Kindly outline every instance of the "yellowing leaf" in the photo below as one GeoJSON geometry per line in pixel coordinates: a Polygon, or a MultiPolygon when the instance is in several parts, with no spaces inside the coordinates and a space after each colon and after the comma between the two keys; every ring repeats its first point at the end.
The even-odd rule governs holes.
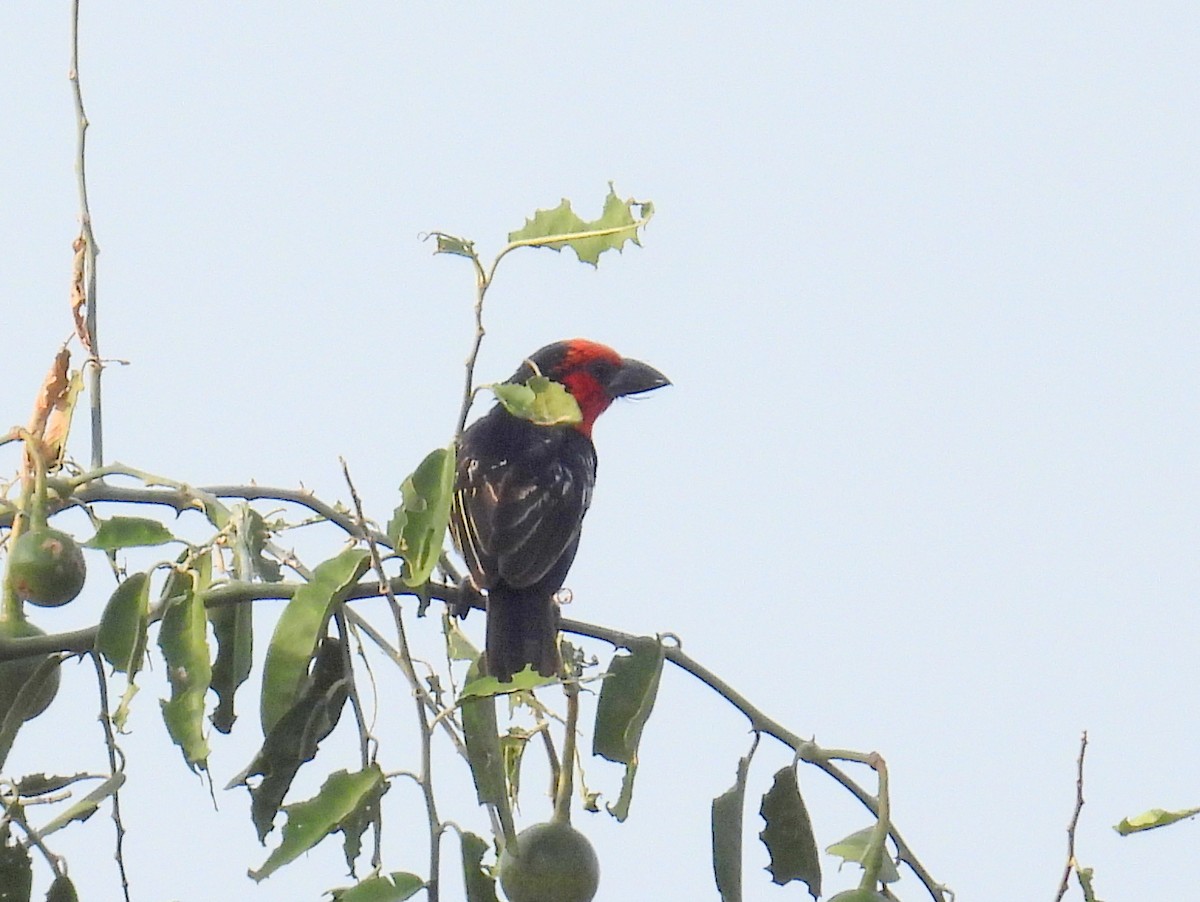
{"type": "Polygon", "coordinates": [[[525,384],[503,383],[489,386],[500,403],[513,415],[542,426],[573,425],[582,422],[582,414],[577,401],[563,385],[544,376],[532,376],[525,384]]]}
{"type": "Polygon", "coordinates": [[[575,213],[569,200],[564,198],[560,205],[550,210],[537,210],[533,217],[527,219],[524,227],[507,235],[510,245],[547,247],[556,251],[568,246],[575,251],[580,261],[596,266],[601,253],[613,249],[620,251],[627,240],[639,245],[638,230],[646,225],[653,214],[653,203],[619,199],[611,183],[602,214],[595,220],[585,221],[575,213]],[[632,210],[637,207],[637,216],[632,210]]]}
{"type": "Polygon", "coordinates": [[[1192,808],[1183,810],[1169,811],[1159,808],[1154,808],[1134,817],[1122,819],[1114,828],[1122,836],[1166,826],[1194,816],[1200,813],[1200,808],[1192,808]]]}

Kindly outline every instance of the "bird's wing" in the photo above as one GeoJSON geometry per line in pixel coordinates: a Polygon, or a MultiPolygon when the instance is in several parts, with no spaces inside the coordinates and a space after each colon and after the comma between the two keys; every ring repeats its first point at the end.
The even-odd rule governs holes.
{"type": "Polygon", "coordinates": [[[560,446],[554,453],[536,453],[523,460],[484,461],[468,457],[460,460],[452,518],[455,538],[478,585],[486,589],[501,579],[512,587],[528,586],[541,580],[576,543],[584,514],[590,504],[595,472],[595,457],[589,443],[580,443],[565,454],[560,446]]]}

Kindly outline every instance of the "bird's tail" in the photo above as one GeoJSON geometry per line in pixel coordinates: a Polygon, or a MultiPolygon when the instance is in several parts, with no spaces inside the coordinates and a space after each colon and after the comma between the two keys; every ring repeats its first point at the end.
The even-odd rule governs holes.
{"type": "Polygon", "coordinates": [[[502,682],[508,682],[529,664],[543,676],[553,676],[559,672],[561,664],[558,645],[559,609],[550,594],[525,594],[518,590],[495,587],[488,592],[485,659],[487,673],[502,682]]]}

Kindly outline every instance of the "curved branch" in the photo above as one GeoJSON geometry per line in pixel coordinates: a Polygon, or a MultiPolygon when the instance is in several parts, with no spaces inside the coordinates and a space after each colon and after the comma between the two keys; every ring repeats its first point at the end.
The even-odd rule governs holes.
{"type": "MultiPolygon", "coordinates": [[[[685,653],[680,647],[666,644],[663,649],[666,659],[705,684],[736,708],[749,720],[752,730],[771,736],[795,752],[802,760],[819,768],[850,792],[874,815],[878,818],[879,806],[876,798],[830,761],[826,753],[811,740],[802,738],[765,714],[722,679],[685,653]]],[[[946,902],[945,887],[937,882],[916,857],[897,829],[893,825],[890,834],[897,847],[898,859],[907,865],[924,885],[931,897],[938,902],[946,902]]],[[[640,637],[604,627],[564,618],[560,628],[564,631],[605,641],[616,646],[629,647],[640,637]]]]}

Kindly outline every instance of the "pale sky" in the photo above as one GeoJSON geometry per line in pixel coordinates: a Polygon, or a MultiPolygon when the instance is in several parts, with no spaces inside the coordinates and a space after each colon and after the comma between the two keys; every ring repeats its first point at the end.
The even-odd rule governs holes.
{"type": "MultiPolygon", "coordinates": [[[[571,616],[632,632],[675,632],[689,652],[790,729],[828,746],[881,752],[891,766],[894,821],[932,874],[972,902],[1052,898],[1063,867],[1080,731],[1091,734],[1078,854],[1104,900],[1181,898],[1193,892],[1196,823],[1123,839],[1110,826],[1147,808],[1200,805],[1190,755],[1200,742],[1193,706],[1200,621],[1199,314],[1200,7],[1192,3],[757,3],[728,6],[83,2],[82,54],[103,355],[130,363],[105,372],[107,457],[188,482],[307,486],[328,500],[347,499],[337,456],[346,457],[371,517],[387,520],[406,473],[453,432],[471,329],[471,267],[418,239],[433,228],[474,239],[489,259],[533,210],[569,197],[584,216],[597,214],[608,185],[658,207],[642,243],[589,268],[569,254],[522,250],[506,259],[489,299],[480,380],[501,379],[542,343],[581,334],[660,367],[675,386],[608,412],[596,429],[600,482],[571,577],[571,616]]],[[[4,424],[23,422],[50,358],[68,333],[67,286],[77,210],[66,3],[17,2],[1,9],[0,304],[6,378],[0,384],[4,424]]],[[[129,759],[126,850],[135,900],[304,900],[347,881],[336,840],[255,887],[244,872],[262,864],[243,793],[220,790],[257,748],[256,682],[243,689],[234,737],[212,737],[218,812],[164,734],[156,700],[167,692],[157,659],[121,743],[129,759]]],[[[668,668],[644,741],[630,820],[575,814],[602,859],[601,899],[713,899],[708,811],[751,744],[744,719],[687,675],[668,668]]],[[[57,704],[18,738],[8,772],[96,770],[104,764],[89,668],[68,664],[57,704]]],[[[746,811],[746,902],[808,898],[800,885],[770,885],[757,803],[791,753],[765,738],[751,768],[746,811]]],[[[118,898],[108,811],[55,837],[85,899],[118,898]]],[[[421,799],[403,780],[386,796],[385,868],[426,873],[421,799]]],[[[822,849],[872,819],[824,774],[802,766],[799,777],[822,849]]],[[[436,776],[442,817],[484,831],[466,767],[443,747],[436,776]]],[[[408,695],[396,685],[379,715],[385,769],[416,768],[408,695]]],[[[97,556],[82,599],[34,618],[52,632],[93,624],[112,584],[97,556]]],[[[357,764],[349,718],[292,795],[310,795],[329,771],[357,764]]],[[[621,768],[588,758],[588,784],[615,800],[621,768]]],[[[523,794],[522,826],[550,815],[535,775],[523,794]]],[[[828,895],[858,881],[823,855],[828,895]]],[[[310,566],[340,548],[330,534],[301,547],[310,566]]],[[[409,625],[436,656],[437,618],[409,625]]],[[[928,897],[904,870],[895,891],[907,902],[928,897]]],[[[264,649],[275,610],[266,602],[256,618],[264,649]]],[[[17,469],[12,446],[0,449],[2,473],[17,469]]],[[[459,849],[445,840],[450,882],[459,849]]],[[[82,424],[71,451],[88,455],[82,424]]]]}

